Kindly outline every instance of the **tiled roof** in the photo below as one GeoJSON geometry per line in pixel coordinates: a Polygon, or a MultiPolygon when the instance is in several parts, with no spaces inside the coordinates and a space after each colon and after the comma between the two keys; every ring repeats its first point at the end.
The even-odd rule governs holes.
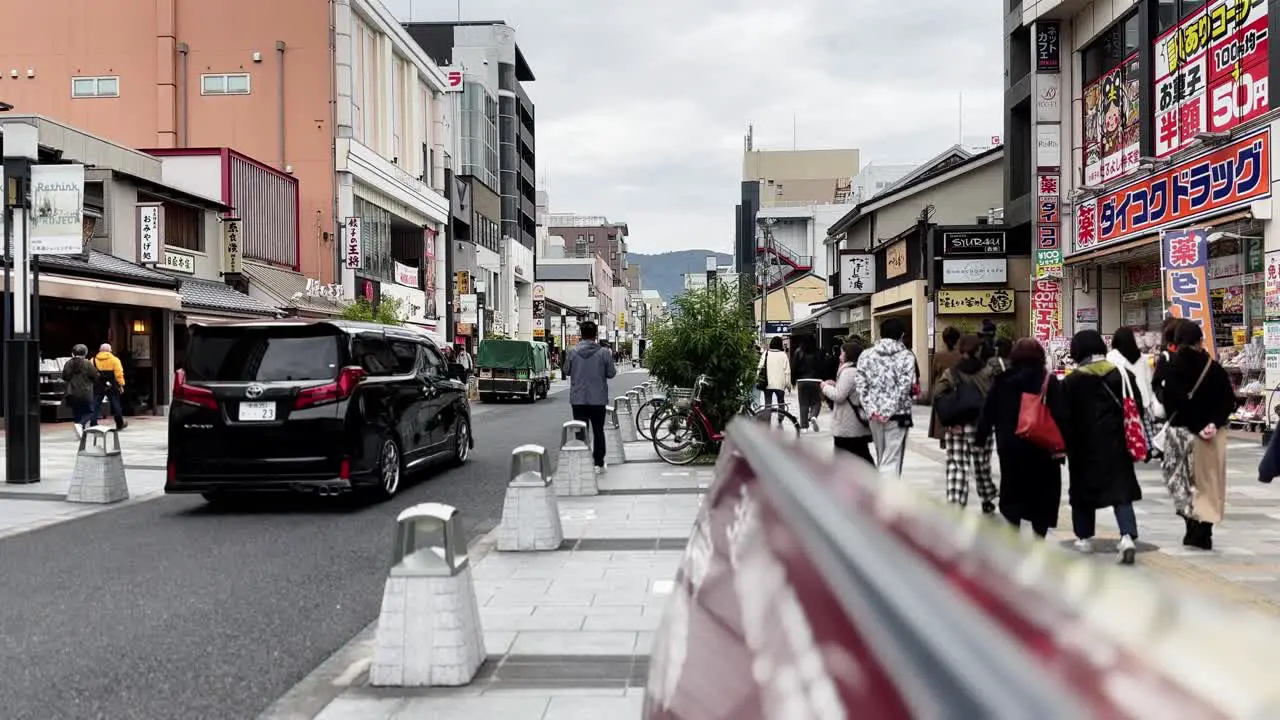
{"type": "Polygon", "coordinates": [[[245,262],[244,267],[245,274],[264,291],[270,295],[279,299],[282,307],[290,307],[322,313],[339,314],[343,308],[343,303],[323,297],[307,296],[306,291],[308,278],[300,273],[256,262],[245,262]]]}
{"type": "Polygon", "coordinates": [[[105,253],[90,249],[87,260],[83,256],[42,255],[39,263],[54,272],[65,271],[74,274],[89,274],[99,276],[113,276],[125,281],[134,280],[166,287],[174,287],[178,285],[177,280],[171,276],[105,253]]]}
{"type": "Polygon", "coordinates": [[[277,309],[270,307],[256,299],[238,291],[224,283],[192,278],[186,278],[181,281],[180,292],[183,308],[189,308],[259,315],[274,317],[280,314],[277,309]]]}

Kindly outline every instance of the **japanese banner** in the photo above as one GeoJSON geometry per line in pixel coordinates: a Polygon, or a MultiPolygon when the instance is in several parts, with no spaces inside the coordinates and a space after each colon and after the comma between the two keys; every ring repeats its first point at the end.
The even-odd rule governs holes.
{"type": "Polygon", "coordinates": [[[1035,278],[1055,277],[1062,278],[1063,272],[1061,245],[1061,215],[1060,174],[1038,174],[1037,179],[1037,211],[1035,219],[1036,233],[1035,257],[1036,261],[1035,278]]]}
{"type": "Polygon", "coordinates": [[[1208,241],[1206,233],[1202,228],[1162,232],[1162,263],[1166,304],[1171,315],[1197,322],[1204,334],[1204,347],[1211,355],[1215,355],[1212,315],[1209,297],[1208,258],[1208,241]]]}
{"type": "Polygon", "coordinates": [[[1053,340],[1062,336],[1061,309],[1062,283],[1059,279],[1035,279],[1032,284],[1031,303],[1032,336],[1043,344],[1048,344],[1053,340]]]}
{"type": "Polygon", "coordinates": [[[1151,233],[1172,224],[1246,205],[1271,196],[1271,154],[1269,128],[1264,128],[1193,158],[1169,167],[1077,206],[1075,247],[1077,251],[1091,249],[1129,238],[1151,233]]]}
{"type": "Polygon", "coordinates": [[[1280,251],[1266,252],[1265,259],[1264,294],[1265,302],[1265,314],[1267,319],[1280,319],[1280,251]]]}

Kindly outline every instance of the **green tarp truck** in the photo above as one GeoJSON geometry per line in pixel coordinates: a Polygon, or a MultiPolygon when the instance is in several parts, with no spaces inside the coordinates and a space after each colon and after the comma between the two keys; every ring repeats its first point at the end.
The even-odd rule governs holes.
{"type": "Polygon", "coordinates": [[[476,357],[476,366],[478,373],[478,388],[480,399],[484,401],[492,401],[505,398],[519,398],[531,403],[548,396],[550,383],[548,347],[545,343],[533,341],[488,339],[481,342],[476,357]]]}

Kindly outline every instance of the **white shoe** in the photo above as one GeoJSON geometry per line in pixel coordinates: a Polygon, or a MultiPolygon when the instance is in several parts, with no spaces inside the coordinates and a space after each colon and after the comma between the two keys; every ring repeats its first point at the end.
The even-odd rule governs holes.
{"type": "Polygon", "coordinates": [[[607,469],[607,464],[600,466],[594,466],[594,472],[596,476],[603,474],[607,469]]]}
{"type": "Polygon", "coordinates": [[[1093,551],[1093,544],[1091,539],[1077,539],[1073,545],[1074,549],[1082,554],[1091,554],[1093,551]]]}
{"type": "Polygon", "coordinates": [[[1134,565],[1136,554],[1136,544],[1130,536],[1125,535],[1121,537],[1118,547],[1118,563],[1122,565],[1134,565]]]}
{"type": "Polygon", "coordinates": [[[814,434],[820,432],[820,428],[816,420],[811,420],[810,423],[811,429],[814,434]]]}
{"type": "Polygon", "coordinates": [[[84,427],[78,423],[73,423],[74,431],[77,439],[83,438],[84,434],[84,427]]]}

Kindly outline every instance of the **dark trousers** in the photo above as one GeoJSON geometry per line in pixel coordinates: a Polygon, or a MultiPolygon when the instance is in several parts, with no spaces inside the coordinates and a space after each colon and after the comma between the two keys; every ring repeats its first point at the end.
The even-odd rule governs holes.
{"type": "MultiPolygon", "coordinates": [[[[1080,539],[1091,539],[1096,533],[1096,510],[1092,508],[1078,508],[1072,505],[1072,526],[1076,537],[1080,539]]],[[[1115,515],[1120,535],[1127,535],[1135,541],[1138,537],[1138,526],[1132,503],[1124,503],[1112,506],[1115,515]]]]}
{"type": "Polygon", "coordinates": [[[840,451],[844,451],[863,459],[874,467],[875,463],[870,449],[870,445],[872,438],[869,436],[856,438],[835,436],[833,439],[835,448],[840,451]]]}
{"type": "Polygon", "coordinates": [[[69,398],[67,402],[73,416],[73,421],[78,425],[82,427],[88,427],[95,418],[96,413],[94,411],[91,400],[83,398],[69,398]]]}
{"type": "Polygon", "coordinates": [[[101,408],[104,398],[108,401],[111,414],[115,421],[117,428],[122,428],[126,424],[123,415],[120,387],[112,387],[107,388],[95,387],[92,411],[92,425],[96,425],[101,415],[101,408]]]}
{"type": "MultiPolygon", "coordinates": [[[[1005,520],[1011,524],[1016,529],[1020,528],[1022,520],[1018,515],[1008,509],[1002,508],[1001,513],[1005,520]]],[[[1043,538],[1047,536],[1049,529],[1048,525],[1041,525],[1033,523],[1032,528],[1036,536],[1043,538]]]]}
{"type": "Polygon", "coordinates": [[[799,421],[802,429],[808,429],[811,419],[816,419],[820,413],[821,395],[821,384],[817,381],[809,381],[801,380],[796,383],[799,407],[799,421]]]}
{"type": "MultiPolygon", "coordinates": [[[[605,466],[606,443],[605,436],[606,406],[584,405],[572,405],[572,411],[573,419],[587,423],[592,433],[591,445],[593,452],[594,466],[599,467],[605,466]]],[[[581,438],[585,442],[587,438],[581,438]]]]}
{"type": "Polygon", "coordinates": [[[785,390],[773,388],[767,388],[763,390],[763,401],[765,405],[774,404],[780,405],[784,402],[785,390]]]}

